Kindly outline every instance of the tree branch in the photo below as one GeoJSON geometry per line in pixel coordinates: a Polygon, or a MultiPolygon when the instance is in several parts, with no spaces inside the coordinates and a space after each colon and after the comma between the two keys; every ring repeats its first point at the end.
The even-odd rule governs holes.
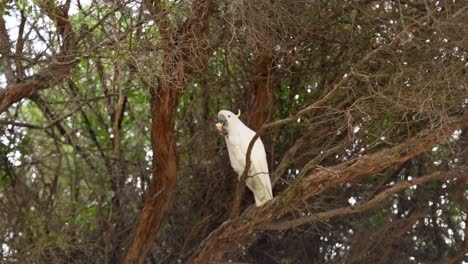
{"type": "Polygon", "coordinates": [[[177,170],[177,159],[174,129],[176,108],[182,89],[196,74],[194,70],[206,67],[210,53],[208,49],[207,36],[209,29],[209,22],[214,6],[211,0],[194,1],[188,18],[182,26],[182,30],[177,32],[174,36],[169,34],[170,20],[164,15],[166,11],[160,1],[144,1],[160,31],[164,53],[163,58],[162,75],[158,82],[157,91],[154,86],[150,87],[151,97],[151,114],[152,118],[151,129],[151,139],[153,154],[153,180],[146,192],[142,208],[139,213],[131,244],[125,258],[125,263],[143,263],[152,248],[167,209],[170,205],[176,184],[177,170]]]}
{"type": "Polygon", "coordinates": [[[394,37],[392,41],[387,44],[382,45],[366,54],[363,58],[352,66],[349,73],[346,75],[330,89],[328,93],[319,100],[297,112],[295,115],[263,125],[256,133],[249,144],[246,155],[246,165],[242,176],[241,177],[241,181],[245,180],[246,177],[251,165],[251,161],[250,158],[254,143],[266,130],[288,124],[296,121],[300,117],[307,114],[313,114],[318,109],[322,107],[331,100],[332,100],[339,91],[344,88],[349,81],[359,76],[358,69],[370,60],[390,48],[394,48],[401,44],[404,45],[413,39],[407,40],[408,28],[412,29],[422,24],[426,20],[428,19],[428,16],[424,16],[405,28],[394,37]]]}
{"type": "Polygon", "coordinates": [[[415,136],[403,143],[393,147],[376,153],[365,155],[332,167],[316,170],[293,184],[282,193],[277,196],[263,207],[247,209],[240,217],[227,221],[222,224],[207,237],[202,243],[191,259],[192,263],[207,263],[217,251],[222,250],[227,243],[238,240],[250,234],[257,229],[263,229],[274,220],[283,216],[309,198],[324,191],[356,178],[376,173],[386,168],[396,166],[444,141],[456,130],[468,125],[468,114],[463,114],[458,116],[449,118],[446,123],[437,128],[429,128],[422,131],[415,136]]]}
{"type": "Polygon", "coordinates": [[[6,27],[5,21],[1,15],[0,16],[0,50],[1,58],[0,62],[8,85],[14,83],[16,78],[13,70],[11,60],[10,62],[11,56],[11,45],[9,36],[6,27]]]}
{"type": "Polygon", "coordinates": [[[373,198],[366,202],[355,206],[345,207],[334,209],[328,211],[312,214],[307,216],[292,220],[266,225],[263,229],[276,230],[285,230],[300,226],[305,224],[328,220],[334,217],[348,215],[357,213],[361,213],[368,210],[377,205],[392,194],[396,193],[415,185],[420,185],[430,181],[439,180],[446,180],[455,178],[464,179],[468,179],[468,173],[466,173],[467,167],[465,167],[458,171],[444,172],[436,172],[429,175],[420,177],[413,180],[400,182],[374,196],[373,198]]]}
{"type": "Polygon", "coordinates": [[[14,103],[19,101],[24,98],[28,98],[39,90],[47,89],[65,79],[69,74],[78,61],[75,56],[76,48],[76,35],[68,18],[68,14],[63,11],[62,9],[55,5],[53,1],[40,1],[42,8],[53,21],[55,21],[56,26],[63,40],[61,52],[49,66],[43,69],[33,76],[21,82],[9,85],[4,89],[0,91],[0,113],[5,111],[14,103]]]}

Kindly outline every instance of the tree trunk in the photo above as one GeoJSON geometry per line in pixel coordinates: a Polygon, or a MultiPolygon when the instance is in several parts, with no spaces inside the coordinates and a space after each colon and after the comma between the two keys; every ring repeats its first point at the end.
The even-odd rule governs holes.
{"type": "Polygon", "coordinates": [[[177,162],[174,127],[177,103],[182,90],[198,74],[202,73],[205,68],[212,51],[208,43],[209,20],[214,6],[211,0],[195,1],[192,5],[189,17],[180,27],[179,31],[172,31],[171,21],[161,1],[147,0],[145,4],[152,16],[161,35],[161,43],[164,53],[162,72],[156,94],[152,92],[151,110],[152,114],[151,136],[153,155],[153,179],[146,193],[142,208],[139,214],[132,243],[129,247],[124,263],[143,263],[152,248],[166,211],[169,206],[176,184],[177,162]]]}
{"type": "Polygon", "coordinates": [[[152,95],[152,99],[151,103],[152,113],[151,137],[153,153],[153,181],[146,193],[143,206],[138,217],[134,238],[126,256],[125,263],[143,263],[146,257],[152,248],[167,208],[169,207],[172,195],[176,185],[177,159],[175,147],[175,136],[173,132],[175,117],[175,110],[178,100],[178,96],[175,90],[168,87],[162,81],[157,93],[152,95]]]}
{"type": "Polygon", "coordinates": [[[271,57],[263,54],[259,54],[255,57],[253,77],[254,98],[250,105],[249,114],[249,118],[248,122],[252,130],[257,131],[262,126],[266,119],[265,115],[269,105],[270,105],[269,98],[269,75],[271,67],[272,59],[271,57]]]}
{"type": "MultiPolygon", "coordinates": [[[[271,57],[259,53],[255,58],[253,74],[253,88],[252,90],[254,94],[253,100],[251,101],[248,110],[248,121],[249,127],[256,132],[264,123],[266,118],[266,112],[271,106],[269,99],[269,82],[268,78],[270,71],[272,61],[271,57]]],[[[246,187],[244,181],[236,181],[236,190],[228,218],[233,218],[239,215],[241,205],[245,192],[246,187]]]]}

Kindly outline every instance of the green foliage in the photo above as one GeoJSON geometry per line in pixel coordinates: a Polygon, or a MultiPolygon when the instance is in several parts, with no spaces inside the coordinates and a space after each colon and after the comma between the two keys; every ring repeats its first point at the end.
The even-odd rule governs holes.
{"type": "MultiPolygon", "coordinates": [[[[176,115],[173,134],[177,151],[177,186],[168,209],[153,215],[166,214],[150,257],[159,263],[175,263],[186,260],[215,229],[228,219],[237,182],[231,167],[223,138],[215,130],[216,113],[221,109],[242,110],[241,120],[248,125],[256,110],[264,114],[264,123],[291,117],[307,107],[320,102],[317,107],[288,124],[265,131],[261,138],[266,147],[271,177],[279,178],[273,193],[279,198],[271,208],[288,208],[289,213],[274,220],[279,222],[349,206],[349,196],[363,204],[400,181],[421,177],[434,171],[448,171],[462,167],[466,142],[455,137],[413,157],[401,166],[391,166],[370,176],[365,170],[355,179],[329,187],[323,184],[335,179],[319,179],[313,197],[289,204],[303,194],[294,192],[303,180],[316,181],[317,172],[352,166],[356,159],[369,154],[373,155],[404,142],[422,131],[445,125],[447,117],[463,111],[466,104],[465,50],[461,32],[462,18],[453,18],[461,3],[429,3],[423,8],[394,1],[361,3],[337,1],[258,1],[254,4],[244,1],[215,1],[206,35],[201,33],[199,16],[191,17],[196,1],[161,1],[163,13],[153,16],[141,2],[116,3],[108,1],[78,9],[75,1],[70,2],[76,12],[68,18],[78,40],[70,56],[62,56],[65,49],[57,22],[62,18],[48,16],[39,1],[4,1],[0,8],[3,18],[24,15],[26,19],[22,47],[18,45],[18,25],[7,25],[11,48],[2,53],[2,74],[10,63],[15,75],[14,85],[21,85],[45,69],[51,73],[51,85],[26,97],[0,115],[0,240],[2,244],[0,262],[23,263],[111,263],[122,259],[128,248],[146,193],[158,179],[152,174],[165,168],[153,166],[152,137],[164,137],[162,124],[152,129],[152,109],[164,108],[166,101],[156,105],[153,100],[161,95],[161,82],[167,82],[170,89],[176,89],[177,106],[172,110],[176,115]],[[255,105],[255,82],[268,87],[264,105],[255,105]],[[161,41],[161,18],[169,24],[169,41],[161,41]],[[402,30],[410,30],[415,37],[409,40],[399,35],[402,30]],[[195,48],[205,37],[208,43],[201,51],[195,48]],[[266,67],[257,61],[267,57],[266,67]],[[75,59],[72,69],[63,67],[75,59]],[[430,8],[430,17],[420,23],[430,8]],[[444,5],[443,15],[436,5],[444,5]],[[327,96],[337,86],[335,95],[327,96]]],[[[437,262],[456,254],[463,242],[458,236],[467,217],[450,192],[460,182],[453,180],[441,182],[434,181],[413,189],[408,188],[388,197],[372,208],[358,214],[338,215],[321,223],[305,224],[287,231],[271,231],[255,226],[252,231],[257,236],[236,241],[243,252],[224,252],[228,260],[252,263],[326,263],[378,263],[388,248],[395,263],[406,263],[411,256],[421,263],[437,262]],[[400,237],[396,234],[419,208],[424,208],[419,219],[400,237]],[[447,237],[452,244],[441,246],[447,237]]],[[[246,210],[253,200],[247,190],[241,208],[246,210]]],[[[468,196],[468,190],[462,190],[462,196],[468,196]]]]}
{"type": "Polygon", "coordinates": [[[369,225],[374,226],[382,226],[387,222],[385,214],[380,211],[377,211],[376,213],[370,216],[369,221],[369,225]]]}
{"type": "Polygon", "coordinates": [[[6,186],[10,184],[11,182],[11,181],[9,177],[5,175],[1,175],[0,180],[0,187],[6,186]]]}

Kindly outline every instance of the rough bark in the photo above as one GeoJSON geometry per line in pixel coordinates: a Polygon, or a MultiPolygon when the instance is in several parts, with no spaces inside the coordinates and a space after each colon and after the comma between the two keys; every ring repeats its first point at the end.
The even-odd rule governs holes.
{"type": "Polygon", "coordinates": [[[250,105],[249,114],[249,125],[252,130],[257,131],[262,126],[265,121],[265,115],[267,108],[269,104],[268,96],[269,92],[269,80],[268,78],[272,61],[272,57],[261,54],[258,54],[255,58],[253,74],[253,87],[254,95],[253,100],[250,105]]]}
{"type": "Polygon", "coordinates": [[[285,215],[291,210],[298,207],[307,199],[324,191],[356,178],[372,174],[380,171],[386,168],[396,166],[417,155],[429,149],[434,145],[445,141],[454,131],[463,127],[468,124],[468,114],[450,118],[447,123],[437,129],[431,128],[422,131],[402,144],[381,151],[373,154],[365,155],[332,167],[316,170],[295,183],[264,206],[259,208],[250,208],[237,218],[224,222],[203,241],[190,260],[191,263],[208,263],[218,250],[223,250],[228,243],[239,240],[246,237],[256,230],[265,228],[273,221],[280,218],[285,215]]]}
{"type": "Polygon", "coordinates": [[[162,74],[156,91],[152,90],[151,103],[151,138],[153,154],[153,180],[146,192],[142,208],[139,214],[132,241],[126,254],[125,263],[143,263],[152,248],[167,209],[170,205],[171,199],[176,187],[177,167],[176,140],[174,131],[175,117],[178,100],[185,85],[206,67],[211,49],[208,44],[209,19],[214,5],[211,0],[194,1],[189,17],[176,33],[171,32],[171,23],[161,1],[148,1],[144,3],[152,15],[161,35],[161,43],[164,53],[162,74]]]}
{"type": "Polygon", "coordinates": [[[151,137],[153,152],[153,181],[147,191],[142,208],[140,212],[133,242],[127,254],[126,263],[143,263],[148,253],[151,249],[164,216],[165,212],[168,207],[175,188],[177,167],[175,145],[175,140],[173,132],[175,117],[175,108],[178,97],[173,89],[161,89],[159,94],[152,95],[152,112],[151,137]]]}

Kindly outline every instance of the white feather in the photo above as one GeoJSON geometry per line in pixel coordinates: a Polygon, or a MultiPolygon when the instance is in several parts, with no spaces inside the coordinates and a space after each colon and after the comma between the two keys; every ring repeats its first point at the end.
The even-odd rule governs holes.
{"type": "MultiPolygon", "coordinates": [[[[232,167],[238,175],[239,179],[242,175],[245,168],[245,162],[248,146],[255,134],[255,132],[249,128],[233,113],[229,111],[223,110],[217,115],[224,115],[227,120],[227,125],[226,129],[227,133],[225,137],[231,164],[232,167]]],[[[256,206],[260,206],[269,200],[273,198],[271,183],[268,168],[265,149],[263,143],[259,137],[254,144],[251,154],[251,164],[246,181],[246,185],[253,193],[255,198],[256,206]]]]}

